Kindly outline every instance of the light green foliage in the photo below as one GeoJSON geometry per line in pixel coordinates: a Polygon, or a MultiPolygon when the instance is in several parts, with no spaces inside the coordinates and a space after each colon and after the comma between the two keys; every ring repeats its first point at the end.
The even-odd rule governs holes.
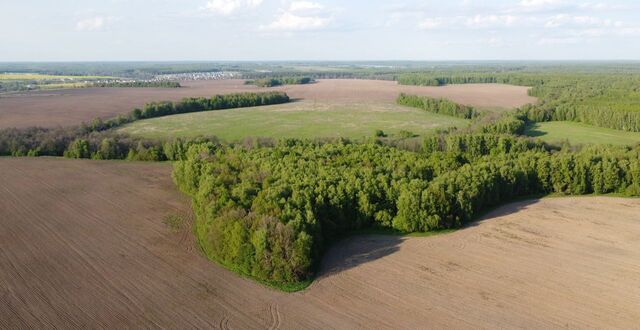
{"type": "Polygon", "coordinates": [[[64,153],[64,157],[71,158],[90,158],[89,142],[84,139],[76,139],[70,144],[68,148],[64,153]]]}
{"type": "Polygon", "coordinates": [[[92,158],[97,159],[120,159],[122,156],[120,149],[117,142],[114,138],[106,138],[101,141],[97,151],[93,154],[92,158]]]}

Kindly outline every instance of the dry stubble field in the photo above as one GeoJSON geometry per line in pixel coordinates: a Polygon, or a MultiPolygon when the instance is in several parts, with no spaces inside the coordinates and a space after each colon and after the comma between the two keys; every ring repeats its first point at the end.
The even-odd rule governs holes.
{"type": "Polygon", "coordinates": [[[167,214],[188,214],[188,201],[171,185],[169,164],[84,161],[40,158],[1,158],[0,167],[0,328],[49,327],[128,327],[303,328],[537,328],[634,328],[640,323],[640,200],[598,197],[549,199],[511,204],[494,211],[483,220],[451,234],[424,238],[406,238],[395,236],[359,236],[340,242],[328,252],[318,279],[304,292],[285,294],[268,289],[225,270],[200,256],[187,225],[173,231],[161,221],[167,214]]]}
{"type": "Polygon", "coordinates": [[[369,102],[377,102],[392,103],[400,92],[438,97],[448,98],[457,102],[479,107],[510,108],[537,101],[536,99],[527,95],[527,87],[492,84],[472,84],[435,87],[402,86],[390,81],[356,80],[322,80],[315,84],[286,86],[269,89],[245,85],[243,80],[221,80],[217,81],[206,81],[184,82],[182,88],[87,88],[52,91],[38,91],[21,94],[0,96],[0,128],[39,126],[46,127],[65,126],[88,122],[98,117],[107,118],[129,113],[134,107],[140,107],[149,102],[166,100],[175,101],[185,97],[208,97],[217,94],[252,91],[281,90],[287,92],[292,98],[343,104],[369,102]]]}

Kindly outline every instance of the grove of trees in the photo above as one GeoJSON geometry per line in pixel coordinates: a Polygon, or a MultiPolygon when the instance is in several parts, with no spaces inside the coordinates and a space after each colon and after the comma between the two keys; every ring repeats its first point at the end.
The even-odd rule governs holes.
{"type": "Polygon", "coordinates": [[[290,85],[309,84],[314,82],[313,78],[307,77],[278,77],[274,78],[266,78],[254,80],[249,80],[244,83],[251,85],[255,85],[261,87],[274,87],[284,85],[290,85]]]}
{"type": "Polygon", "coordinates": [[[294,283],[311,277],[319,261],[327,241],[353,230],[370,227],[391,228],[405,232],[426,231],[457,227],[468,222],[484,210],[522,196],[553,193],[566,194],[609,193],[613,192],[635,196],[640,194],[640,148],[587,148],[578,152],[558,151],[541,144],[507,135],[473,134],[427,138],[421,152],[412,152],[373,143],[362,144],[340,143],[319,144],[294,140],[281,141],[276,147],[246,149],[205,143],[190,146],[184,160],[175,163],[173,177],[179,188],[192,196],[196,214],[195,233],[207,256],[234,270],[271,283],[294,283]]]}
{"type": "Polygon", "coordinates": [[[396,100],[397,104],[418,108],[426,111],[468,119],[472,119],[478,116],[479,114],[473,107],[462,105],[446,99],[438,99],[429,97],[409,95],[401,93],[396,100]]]}

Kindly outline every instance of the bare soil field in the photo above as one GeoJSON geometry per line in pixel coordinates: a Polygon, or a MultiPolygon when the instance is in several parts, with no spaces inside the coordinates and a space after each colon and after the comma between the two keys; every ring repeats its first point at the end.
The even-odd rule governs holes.
{"type": "Polygon", "coordinates": [[[0,96],[0,128],[37,126],[50,127],[71,125],[90,121],[96,117],[107,118],[128,113],[135,107],[140,107],[149,102],[168,100],[175,101],[185,97],[209,97],[216,94],[224,94],[238,92],[276,90],[286,91],[292,98],[312,100],[319,102],[355,103],[370,102],[393,102],[400,92],[448,98],[460,103],[482,107],[510,108],[537,101],[536,99],[527,95],[527,87],[492,84],[476,84],[435,87],[402,86],[390,81],[356,80],[322,80],[315,84],[286,86],[269,89],[245,85],[243,80],[220,80],[216,81],[201,81],[183,82],[183,88],[86,88],[51,91],[39,91],[20,94],[0,96]]]}
{"type": "Polygon", "coordinates": [[[394,102],[399,94],[403,93],[450,99],[458,103],[478,107],[514,108],[529,103],[535,103],[537,99],[528,95],[528,87],[497,84],[475,84],[449,85],[440,87],[410,86],[399,85],[394,81],[362,80],[336,79],[338,80],[321,80],[315,84],[305,85],[292,85],[275,88],[288,93],[291,97],[296,98],[326,102],[357,103],[368,102],[394,102]]]}
{"type": "Polygon", "coordinates": [[[124,163],[37,158],[0,158],[0,328],[51,327],[76,328],[188,328],[393,328],[635,328],[640,320],[640,200],[598,197],[547,199],[510,204],[493,212],[483,220],[453,233],[432,237],[358,236],[333,245],[325,258],[319,278],[304,292],[289,294],[277,292],[240,277],[204,259],[195,247],[187,224],[176,230],[162,223],[167,214],[188,214],[188,201],[172,187],[169,164],[124,163]]]}

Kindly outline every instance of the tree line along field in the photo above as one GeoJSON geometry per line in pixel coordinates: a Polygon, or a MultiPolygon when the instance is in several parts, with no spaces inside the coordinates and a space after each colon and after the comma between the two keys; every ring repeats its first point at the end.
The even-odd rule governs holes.
{"type": "Polygon", "coordinates": [[[240,277],[201,256],[189,225],[189,202],[172,186],[169,164],[34,158],[0,158],[0,178],[5,189],[0,190],[0,217],[3,227],[3,247],[0,251],[0,328],[42,327],[181,327],[246,328],[349,328],[360,327],[393,328],[445,327],[468,328],[501,326],[562,327],[633,327],[639,320],[636,308],[640,296],[637,270],[628,266],[640,257],[637,238],[639,201],[619,198],[557,198],[511,204],[491,212],[475,225],[452,233],[429,237],[406,237],[391,235],[364,235],[341,241],[328,250],[317,280],[303,293],[285,294],[240,277]],[[165,220],[174,215],[184,216],[177,226],[165,220]]]}

